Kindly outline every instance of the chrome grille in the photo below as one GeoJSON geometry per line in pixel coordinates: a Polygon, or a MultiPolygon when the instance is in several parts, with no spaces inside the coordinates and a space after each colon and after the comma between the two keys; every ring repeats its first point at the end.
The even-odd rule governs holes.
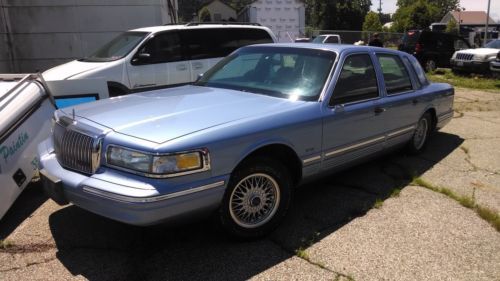
{"type": "Polygon", "coordinates": [[[457,60],[461,60],[468,61],[472,60],[474,56],[473,54],[459,53],[457,53],[456,58],[457,60]]]}
{"type": "Polygon", "coordinates": [[[55,153],[58,161],[63,167],[89,174],[94,173],[97,168],[100,151],[99,141],[94,138],[65,127],[57,122],[54,126],[53,135],[55,153]]]}

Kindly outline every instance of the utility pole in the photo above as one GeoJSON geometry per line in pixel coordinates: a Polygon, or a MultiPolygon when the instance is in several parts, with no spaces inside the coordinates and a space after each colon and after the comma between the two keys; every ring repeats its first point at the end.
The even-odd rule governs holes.
{"type": "Polygon", "coordinates": [[[379,13],[379,16],[382,12],[382,0],[379,0],[379,8],[377,9],[379,13]]]}
{"type": "Polygon", "coordinates": [[[488,0],[488,4],[487,11],[485,27],[485,33],[483,43],[483,48],[484,46],[487,42],[488,28],[489,21],[490,5],[491,0],[488,0]]]}

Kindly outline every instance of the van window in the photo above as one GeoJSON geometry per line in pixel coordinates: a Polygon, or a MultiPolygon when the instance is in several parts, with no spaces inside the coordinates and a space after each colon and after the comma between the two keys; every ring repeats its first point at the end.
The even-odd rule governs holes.
{"type": "Polygon", "coordinates": [[[182,39],[186,46],[191,60],[202,59],[225,57],[232,52],[241,47],[252,44],[268,43],[272,43],[273,41],[269,33],[262,29],[248,28],[229,28],[225,29],[217,28],[205,28],[201,29],[192,29],[182,31],[182,39]]]}
{"type": "Polygon", "coordinates": [[[178,32],[165,32],[156,35],[151,39],[140,49],[139,53],[149,54],[151,56],[147,59],[143,59],[140,61],[144,64],[150,64],[172,62],[180,61],[184,60],[184,56],[182,55],[182,51],[180,39],[178,32]]]}

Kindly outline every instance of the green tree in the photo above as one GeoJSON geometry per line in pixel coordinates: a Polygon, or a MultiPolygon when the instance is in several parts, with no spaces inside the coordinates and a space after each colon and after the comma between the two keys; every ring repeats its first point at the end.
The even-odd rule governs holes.
{"type": "Polygon", "coordinates": [[[452,18],[447,24],[445,32],[457,34],[459,33],[458,28],[457,22],[452,18]]]}
{"type": "MultiPolygon", "coordinates": [[[[455,10],[459,7],[459,4],[460,0],[427,0],[428,3],[433,5],[439,9],[439,10],[436,16],[440,19],[449,12],[455,10]]],[[[398,0],[397,5],[399,8],[412,6],[415,2],[415,0],[398,0]]]]}
{"type": "Polygon", "coordinates": [[[371,11],[366,14],[363,25],[363,31],[382,31],[382,25],[380,21],[378,13],[376,13],[372,11],[371,11]]]}
{"type": "Polygon", "coordinates": [[[428,29],[431,23],[435,22],[439,20],[439,8],[425,0],[418,0],[418,1],[408,6],[399,7],[396,11],[393,18],[394,20],[393,29],[398,32],[403,32],[410,29],[428,29]]]}
{"type": "Polygon", "coordinates": [[[210,13],[207,7],[205,7],[201,9],[199,15],[199,21],[202,22],[210,22],[212,20],[211,17],[210,13]]]}
{"type": "Polygon", "coordinates": [[[310,26],[324,30],[338,30],[342,29],[353,30],[360,30],[363,24],[363,20],[370,8],[371,4],[371,0],[331,0],[327,1],[323,0],[305,0],[306,8],[306,24],[310,26]]]}

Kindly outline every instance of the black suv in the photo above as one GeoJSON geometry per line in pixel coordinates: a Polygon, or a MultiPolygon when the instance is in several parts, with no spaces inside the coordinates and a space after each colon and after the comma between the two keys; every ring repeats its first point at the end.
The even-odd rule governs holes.
{"type": "Polygon", "coordinates": [[[400,50],[414,55],[426,71],[430,71],[434,70],[438,67],[450,67],[450,60],[455,51],[470,48],[469,43],[461,37],[453,34],[416,30],[411,30],[404,35],[398,49],[400,50]]]}

